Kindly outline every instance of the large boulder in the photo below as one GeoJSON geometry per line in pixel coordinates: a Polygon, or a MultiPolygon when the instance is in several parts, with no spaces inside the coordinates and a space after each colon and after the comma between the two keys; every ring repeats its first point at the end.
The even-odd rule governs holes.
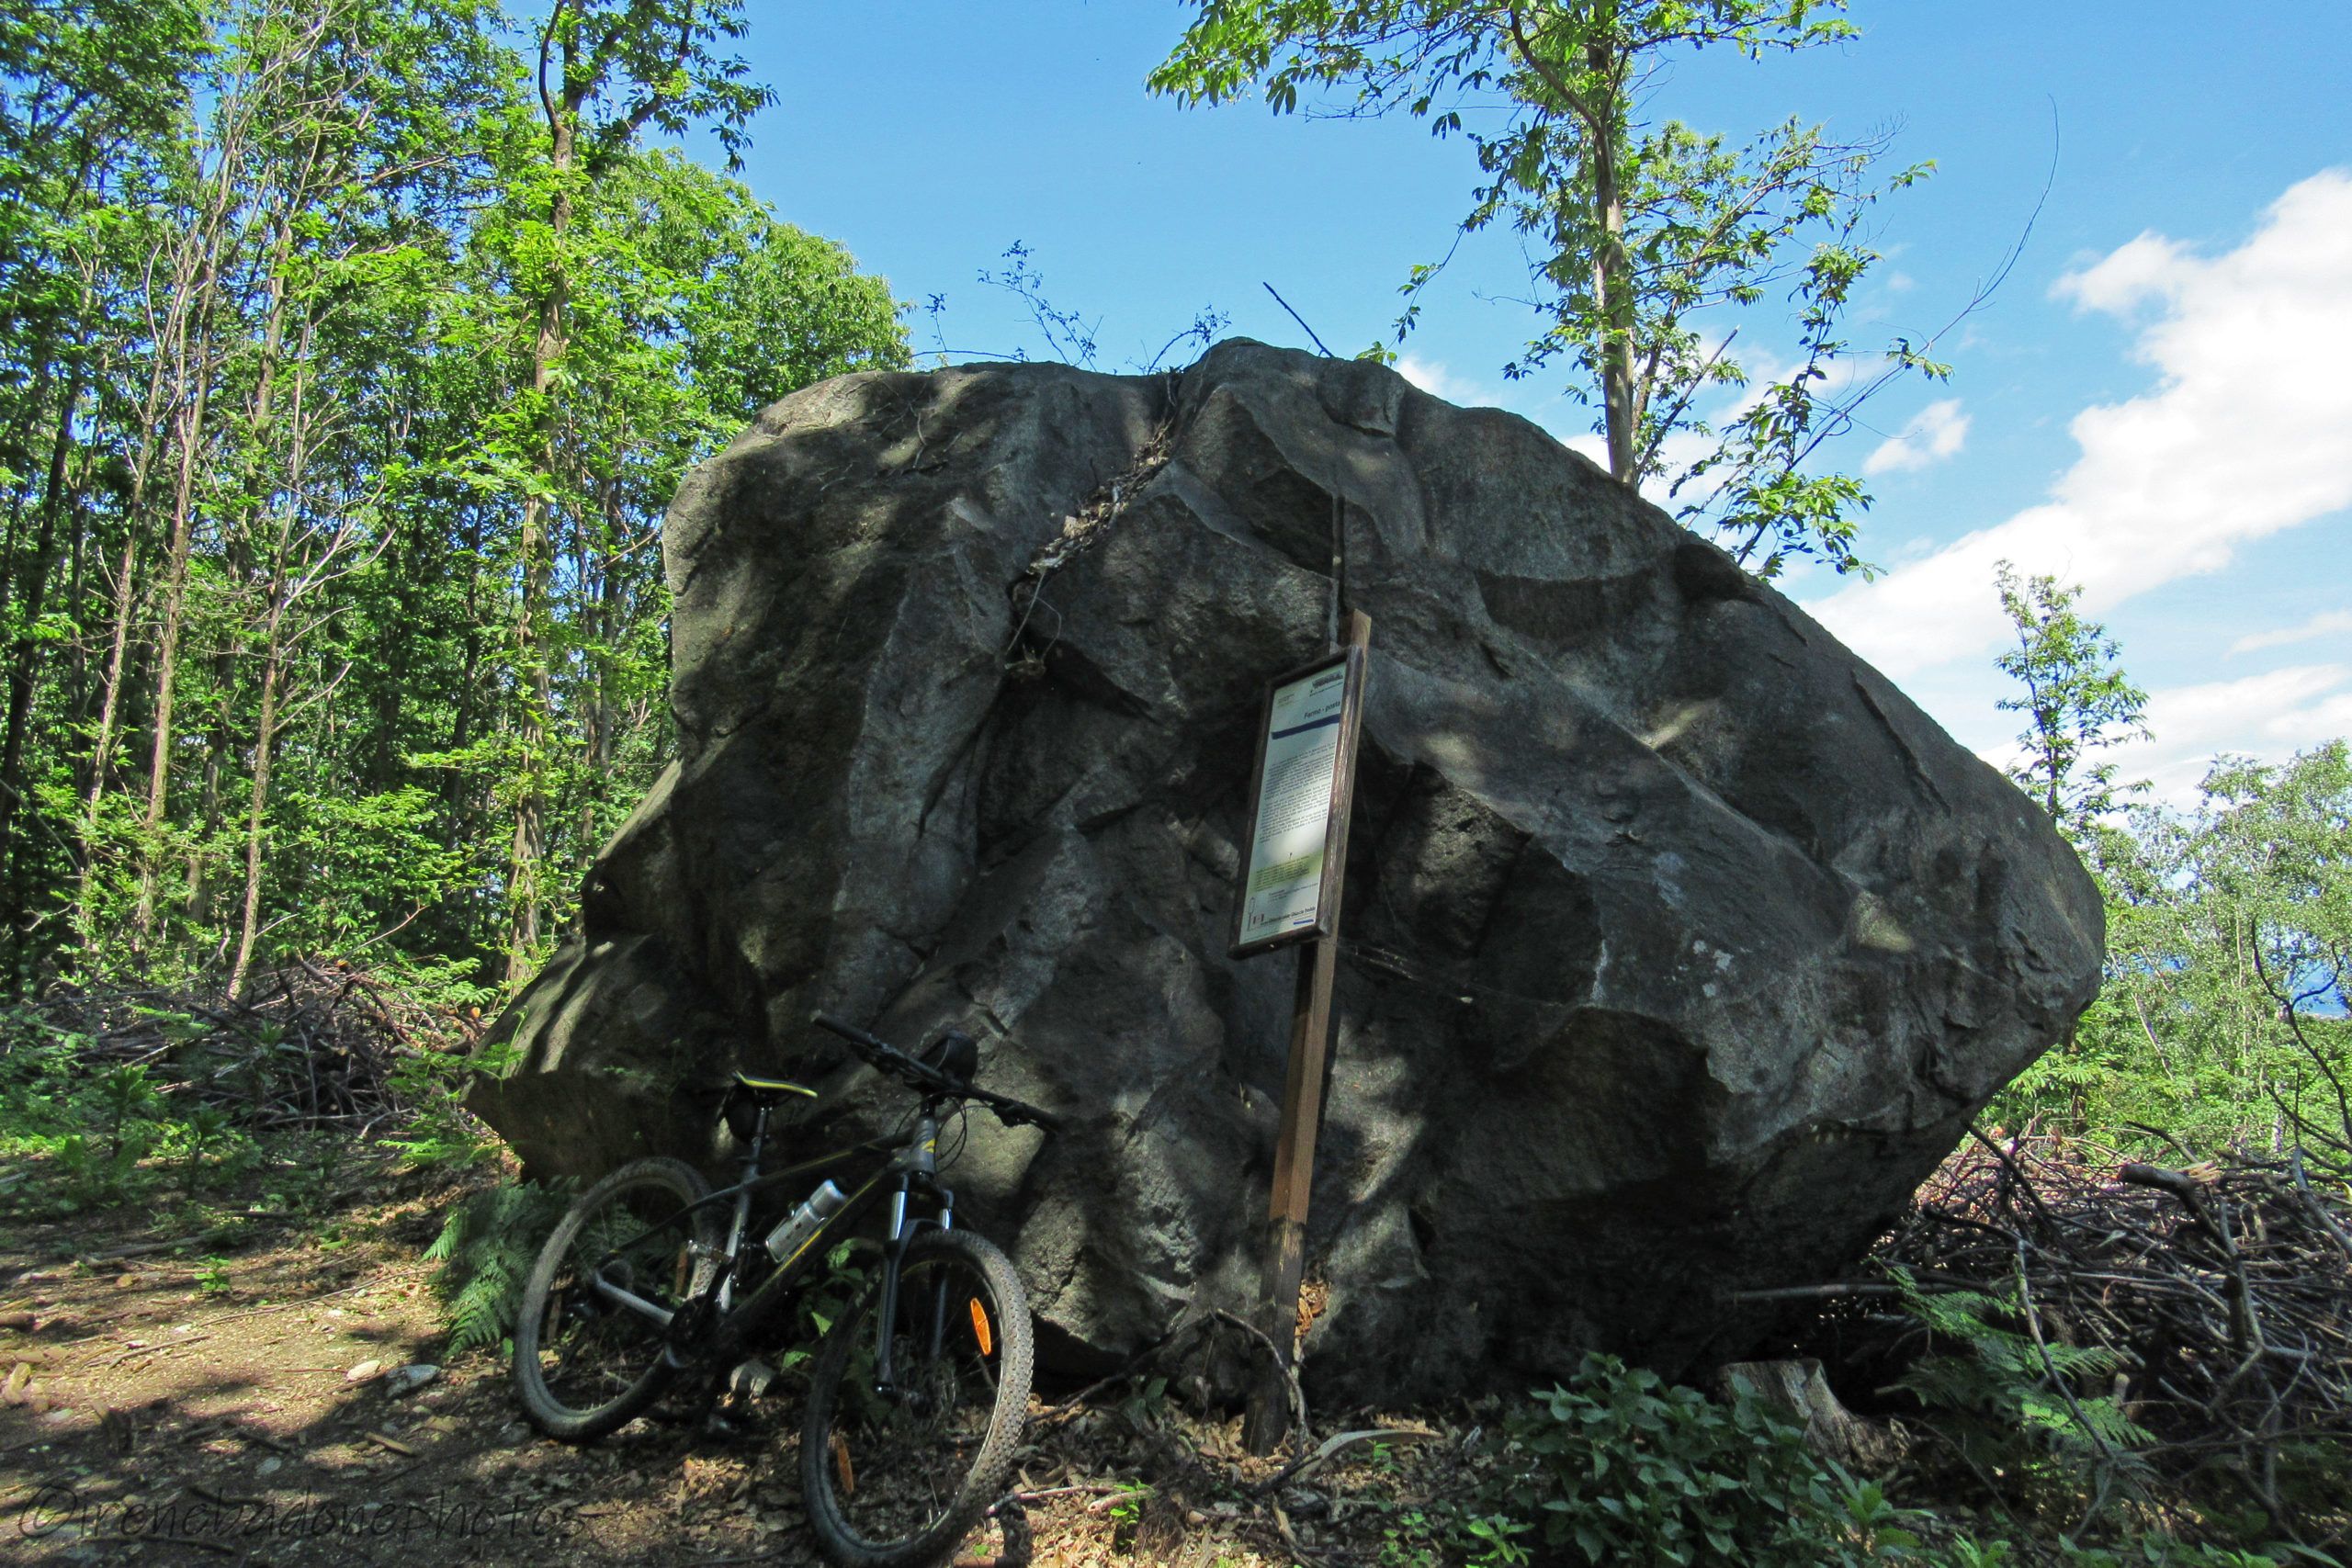
{"type": "Polygon", "coordinates": [[[2066,1031],[2097,987],[2102,918],[2091,880],[2039,811],[1789,602],[1520,417],[1446,405],[1385,368],[1232,341],[1180,375],[1121,378],[1035,365],[842,377],[786,399],[684,483],[667,521],[679,758],[598,860],[578,936],[507,1015],[520,1066],[474,1101],[536,1170],[592,1172],[649,1149],[709,1159],[712,1108],[738,1066],[822,1076],[831,1128],[892,1118],[905,1107],[804,1022],[820,1005],[910,1043],[954,1023],[982,1038],[986,1083],[1061,1111],[1070,1131],[1054,1141],[975,1115],[954,1181],[978,1224],[1007,1242],[1033,1292],[1047,1356],[1077,1370],[1148,1344],[1192,1302],[1243,1305],[1253,1296],[1295,960],[1226,957],[1261,682],[1326,647],[1337,526],[1345,602],[1374,621],[1347,890],[1335,1063],[1316,1170],[1308,1269],[1329,1292],[1303,1348],[1310,1389],[1385,1401],[1556,1372],[1596,1346],[1678,1370],[1737,1352],[1769,1324],[1734,1292],[1826,1277],[1864,1248],[1996,1089],[2066,1031]]]}

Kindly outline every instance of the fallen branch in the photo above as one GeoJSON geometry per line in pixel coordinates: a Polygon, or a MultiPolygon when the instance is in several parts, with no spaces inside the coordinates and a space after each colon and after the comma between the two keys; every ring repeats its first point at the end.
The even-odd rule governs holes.
{"type": "Polygon", "coordinates": [[[1346,1448],[1361,1442],[1383,1438],[1421,1440],[1436,1440],[1437,1434],[1408,1428],[1385,1427],[1363,1429],[1339,1434],[1326,1440],[1310,1455],[1295,1461],[1278,1474],[1269,1486],[1303,1478],[1320,1467],[1346,1448]]]}
{"type": "MultiPolygon", "coordinates": [[[[2096,1142],[2030,1133],[2001,1143],[1979,1134],[1926,1182],[1877,1258],[1924,1281],[2015,1300],[2043,1360],[2044,1380],[2088,1431],[2082,1405],[2049,1355],[2054,1342],[2109,1348],[2120,1365],[2120,1404],[2155,1438],[2140,1456],[2176,1474],[2196,1469],[2241,1478],[2252,1501],[2273,1506],[2276,1461],[2288,1445],[2352,1443],[2352,1208],[2341,1194],[2352,1166],[2302,1145],[2278,1156],[2245,1150],[2207,1161],[2167,1138],[2183,1160],[2179,1168],[2128,1157],[2096,1142]]],[[[1887,1293],[1843,1281],[1737,1293],[1733,1300],[1836,1303],[1887,1293]]],[[[1864,1337],[1897,1336],[1880,1353],[1903,1357],[1908,1321],[1849,1317],[1864,1337]]]]}

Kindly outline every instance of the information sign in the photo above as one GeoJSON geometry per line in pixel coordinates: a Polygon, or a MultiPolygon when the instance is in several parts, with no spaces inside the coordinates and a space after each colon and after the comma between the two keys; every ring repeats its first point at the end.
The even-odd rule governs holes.
{"type": "Polygon", "coordinates": [[[1254,807],[1230,951],[1238,959],[1286,943],[1332,936],[1339,883],[1343,868],[1363,680],[1363,650],[1351,647],[1278,678],[1270,685],[1259,730],[1251,799],[1254,807]]]}

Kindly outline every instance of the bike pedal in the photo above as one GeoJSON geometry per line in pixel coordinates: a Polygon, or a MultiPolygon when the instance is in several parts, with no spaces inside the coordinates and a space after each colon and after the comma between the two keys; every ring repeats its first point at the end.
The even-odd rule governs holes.
{"type": "Polygon", "coordinates": [[[729,1374],[728,1384],[729,1393],[740,1399],[754,1399],[763,1396],[779,1376],[778,1371],[763,1358],[754,1357],[736,1366],[729,1374]]]}

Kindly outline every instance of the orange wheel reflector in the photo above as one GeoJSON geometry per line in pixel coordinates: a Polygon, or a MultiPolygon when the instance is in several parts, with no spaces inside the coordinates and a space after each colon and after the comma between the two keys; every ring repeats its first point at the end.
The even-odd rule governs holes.
{"type": "Polygon", "coordinates": [[[993,1346],[991,1329],[987,1312],[980,1301],[976,1297],[968,1301],[970,1318],[980,1353],[985,1356],[992,1353],[993,1346]]]}
{"type": "Polygon", "coordinates": [[[673,1298],[683,1298],[686,1292],[691,1269],[691,1245],[681,1247],[676,1258],[673,1284],[672,1293],[673,1298]]]}
{"type": "Polygon", "coordinates": [[[836,1432],[831,1438],[830,1446],[842,1495],[846,1497],[854,1494],[854,1476],[845,1437],[836,1432]]]}

